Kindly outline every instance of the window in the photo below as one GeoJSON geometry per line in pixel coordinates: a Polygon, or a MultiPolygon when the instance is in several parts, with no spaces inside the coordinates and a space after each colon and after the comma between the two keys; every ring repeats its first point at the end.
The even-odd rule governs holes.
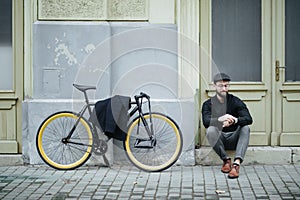
{"type": "Polygon", "coordinates": [[[213,61],[212,76],[218,72],[224,72],[231,76],[232,81],[253,81],[251,82],[261,81],[261,0],[212,0],[212,55],[213,61]]]}
{"type": "Polygon", "coordinates": [[[12,0],[1,0],[0,3],[0,67],[1,71],[0,76],[0,90],[12,90],[13,88],[13,65],[12,60],[13,62],[12,53],[12,0]]]}
{"type": "Polygon", "coordinates": [[[286,72],[285,70],[286,75],[285,80],[289,82],[294,81],[300,81],[300,59],[299,55],[300,49],[300,20],[299,22],[300,16],[300,11],[299,13],[300,5],[300,1],[298,0],[286,0],[285,11],[285,17],[286,15],[285,24],[285,35],[286,33],[285,42],[286,46],[285,51],[285,58],[286,72]]]}

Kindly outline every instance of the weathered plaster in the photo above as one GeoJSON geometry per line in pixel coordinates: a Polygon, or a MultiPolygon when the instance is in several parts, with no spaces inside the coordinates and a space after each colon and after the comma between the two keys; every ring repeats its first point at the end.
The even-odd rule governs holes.
{"type": "Polygon", "coordinates": [[[90,1],[82,0],[43,0],[38,0],[38,19],[41,20],[148,20],[148,0],[88,0],[90,1]]]}
{"type": "Polygon", "coordinates": [[[76,19],[76,20],[80,19],[84,20],[85,19],[105,19],[106,17],[106,0],[88,0],[90,1],[82,0],[71,0],[73,1],[67,0],[38,0],[38,19],[43,20],[48,19],[46,20],[57,19],[76,19]]]}

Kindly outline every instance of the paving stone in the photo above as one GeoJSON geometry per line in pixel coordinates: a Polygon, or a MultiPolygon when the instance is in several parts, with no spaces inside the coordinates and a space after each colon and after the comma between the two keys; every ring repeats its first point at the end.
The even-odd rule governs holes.
{"type": "Polygon", "coordinates": [[[289,164],[280,166],[272,165],[252,165],[242,166],[241,174],[239,179],[228,179],[226,175],[220,172],[220,166],[193,166],[195,167],[176,166],[163,172],[157,173],[148,173],[126,166],[116,166],[111,168],[95,167],[84,167],[70,171],[57,171],[47,167],[31,166],[22,166],[0,167],[0,199],[98,199],[201,199],[300,199],[300,191],[299,187],[300,173],[300,164],[289,164]],[[217,194],[216,190],[224,192],[217,194]]]}

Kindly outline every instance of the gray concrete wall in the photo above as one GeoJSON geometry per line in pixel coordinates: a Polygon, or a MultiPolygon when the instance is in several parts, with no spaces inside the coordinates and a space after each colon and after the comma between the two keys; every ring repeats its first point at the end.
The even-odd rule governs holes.
{"type": "MultiPolygon", "coordinates": [[[[196,119],[196,111],[194,99],[194,92],[190,91],[190,98],[182,99],[178,98],[178,82],[177,45],[177,25],[154,25],[144,22],[121,23],[93,22],[41,22],[34,23],[33,38],[33,95],[25,100],[23,104],[23,157],[25,163],[36,164],[42,163],[36,151],[35,140],[37,129],[46,116],[58,110],[68,110],[79,111],[82,105],[83,95],[72,87],[73,83],[97,86],[97,91],[89,93],[90,100],[97,101],[117,94],[132,96],[142,91],[148,93],[153,100],[153,109],[164,113],[174,118],[181,128],[184,136],[184,145],[182,157],[178,163],[192,166],[195,162],[194,153],[194,139],[196,119]]],[[[108,155],[110,162],[121,158],[116,154],[112,154],[116,146],[110,148],[108,155]]],[[[96,158],[98,164],[102,161],[96,158]]],[[[186,90],[190,90],[187,86],[186,90]]]]}

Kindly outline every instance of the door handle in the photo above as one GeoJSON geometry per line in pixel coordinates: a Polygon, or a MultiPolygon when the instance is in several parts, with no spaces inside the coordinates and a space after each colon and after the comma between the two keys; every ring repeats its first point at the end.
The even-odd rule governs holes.
{"type": "Polygon", "coordinates": [[[276,60],[275,65],[275,71],[276,77],[276,81],[279,81],[280,77],[280,73],[279,72],[280,70],[278,69],[285,69],[285,66],[280,66],[279,60],[276,60]]]}

